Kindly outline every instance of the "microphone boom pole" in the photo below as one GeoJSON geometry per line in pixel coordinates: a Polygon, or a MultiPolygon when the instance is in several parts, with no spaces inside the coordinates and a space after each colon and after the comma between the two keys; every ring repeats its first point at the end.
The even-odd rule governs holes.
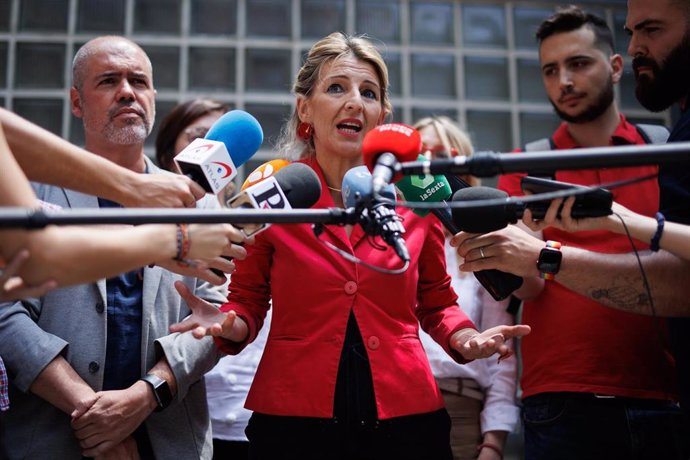
{"type": "Polygon", "coordinates": [[[690,161],[690,142],[664,144],[568,149],[554,151],[536,151],[525,154],[485,152],[478,152],[470,157],[458,156],[449,159],[405,162],[401,164],[401,171],[404,175],[427,174],[449,174],[463,175],[468,174],[478,177],[492,177],[500,174],[516,172],[551,172],[559,170],[570,170],[649,165],[672,162],[690,161]]]}
{"type": "Polygon", "coordinates": [[[182,209],[176,210],[156,208],[124,209],[68,209],[56,211],[11,207],[0,207],[0,228],[40,229],[50,225],[126,224],[131,225],[162,223],[204,223],[208,224],[221,223],[239,224],[246,223],[280,223],[285,224],[308,223],[317,223],[343,225],[357,223],[357,217],[354,208],[343,209],[341,208],[289,210],[275,209],[228,209],[210,210],[182,209]]]}

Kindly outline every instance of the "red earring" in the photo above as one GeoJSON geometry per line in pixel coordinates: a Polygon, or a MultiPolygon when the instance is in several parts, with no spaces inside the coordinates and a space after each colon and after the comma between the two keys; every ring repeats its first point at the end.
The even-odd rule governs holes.
{"type": "Polygon", "coordinates": [[[297,136],[304,141],[309,141],[313,134],[314,129],[312,125],[308,123],[304,122],[300,122],[297,129],[297,136]]]}

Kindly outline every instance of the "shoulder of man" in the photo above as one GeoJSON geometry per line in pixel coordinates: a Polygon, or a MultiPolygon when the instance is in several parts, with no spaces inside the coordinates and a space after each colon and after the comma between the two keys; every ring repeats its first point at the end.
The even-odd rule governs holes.
{"type": "Polygon", "coordinates": [[[670,131],[666,127],[662,125],[650,124],[634,124],[637,130],[647,144],[664,144],[667,142],[670,135],[670,131]]]}

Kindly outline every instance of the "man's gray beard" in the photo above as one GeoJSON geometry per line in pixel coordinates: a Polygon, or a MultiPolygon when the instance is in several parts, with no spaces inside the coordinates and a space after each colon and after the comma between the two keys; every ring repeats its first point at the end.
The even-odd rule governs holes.
{"type": "Polygon", "coordinates": [[[113,123],[108,123],[104,128],[102,132],[106,140],[113,144],[120,145],[130,145],[139,143],[143,143],[150,133],[152,129],[143,124],[131,124],[121,128],[116,128],[113,123]]]}

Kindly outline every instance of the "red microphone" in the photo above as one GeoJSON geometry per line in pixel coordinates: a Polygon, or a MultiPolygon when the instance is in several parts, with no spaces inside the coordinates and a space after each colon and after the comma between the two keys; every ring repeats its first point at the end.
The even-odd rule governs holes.
{"type": "Polygon", "coordinates": [[[388,183],[399,180],[402,176],[400,168],[400,162],[412,161],[416,160],[421,150],[421,137],[418,131],[412,127],[404,124],[393,123],[381,125],[368,132],[364,137],[362,145],[363,159],[364,163],[372,173],[372,185],[374,194],[379,194],[388,183]]]}

